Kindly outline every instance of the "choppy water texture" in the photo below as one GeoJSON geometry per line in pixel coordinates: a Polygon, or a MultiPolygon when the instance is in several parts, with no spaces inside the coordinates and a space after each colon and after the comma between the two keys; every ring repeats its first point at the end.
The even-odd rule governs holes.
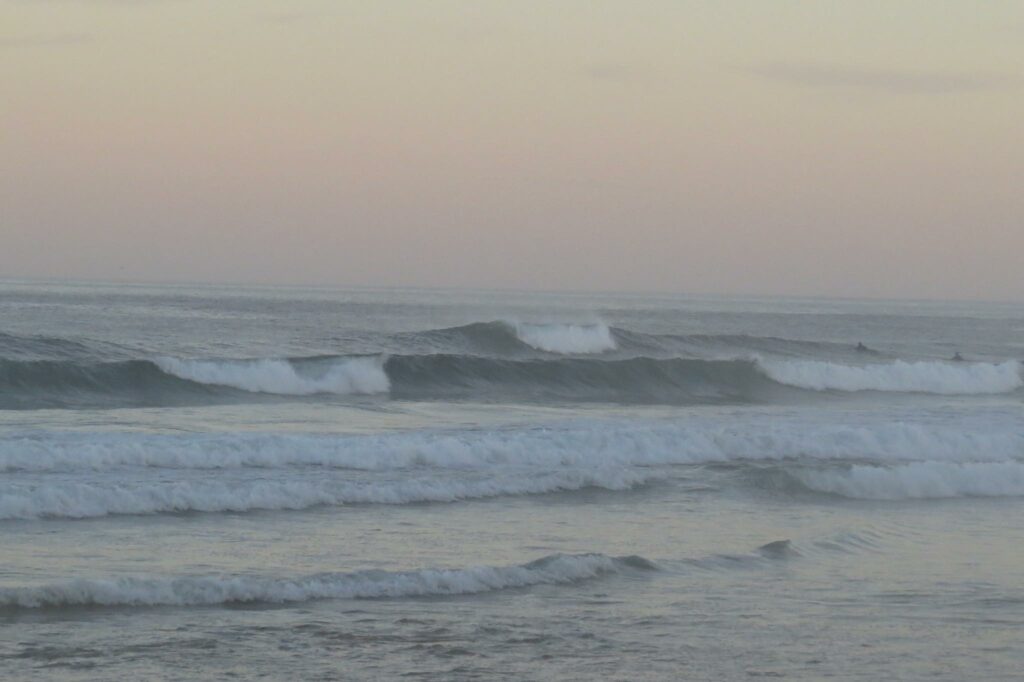
{"type": "Polygon", "coordinates": [[[158,287],[7,282],[0,284],[0,665],[3,679],[424,679],[445,680],[1020,679],[1024,619],[1024,305],[306,289],[158,287]]]}

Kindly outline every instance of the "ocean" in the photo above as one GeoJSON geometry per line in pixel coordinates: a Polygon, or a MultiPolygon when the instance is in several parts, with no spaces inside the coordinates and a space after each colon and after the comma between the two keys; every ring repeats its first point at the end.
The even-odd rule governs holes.
{"type": "Polygon", "coordinates": [[[879,301],[665,295],[53,283],[0,281],[0,676],[5,680],[499,680],[1012,680],[1024,671],[1024,304],[879,301]]]}

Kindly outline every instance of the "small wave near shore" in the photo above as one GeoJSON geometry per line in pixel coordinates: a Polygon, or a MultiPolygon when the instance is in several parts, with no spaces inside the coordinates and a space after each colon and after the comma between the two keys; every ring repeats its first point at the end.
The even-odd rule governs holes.
{"type": "Polygon", "coordinates": [[[82,579],[34,587],[0,588],[0,608],[26,609],[109,606],[188,606],[239,603],[288,603],[327,599],[375,599],[466,595],[542,585],[566,585],[626,571],[654,570],[654,564],[640,556],[613,557],[600,554],[555,554],[524,564],[512,566],[484,566],[456,569],[430,569],[403,572],[363,571],[348,573],[324,573],[294,578],[275,578],[232,576],[196,576],[172,578],[142,577],[121,577],[105,579],[82,579]]]}

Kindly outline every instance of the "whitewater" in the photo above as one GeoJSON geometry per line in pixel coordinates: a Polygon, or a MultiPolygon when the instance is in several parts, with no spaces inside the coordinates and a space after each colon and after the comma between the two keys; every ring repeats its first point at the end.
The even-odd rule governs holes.
{"type": "Polygon", "coordinates": [[[1024,503],[1024,306],[1014,304],[750,299],[712,297],[117,285],[0,281],[0,664],[4,679],[709,679],[1015,679],[1024,663],[1016,638],[1024,622],[1024,534],[1018,521],[1024,503]]]}

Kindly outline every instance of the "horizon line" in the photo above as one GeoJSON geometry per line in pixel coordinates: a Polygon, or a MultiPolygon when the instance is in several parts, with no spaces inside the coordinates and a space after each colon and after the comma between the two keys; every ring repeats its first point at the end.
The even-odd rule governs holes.
{"type": "Polygon", "coordinates": [[[264,282],[233,280],[132,279],[76,277],[30,276],[0,277],[0,282],[7,283],[112,286],[149,287],[208,288],[224,287],[241,289],[274,288],[282,289],[340,291],[351,290],[372,290],[480,293],[579,296],[609,296],[707,298],[773,300],[806,300],[848,302],[933,303],[1016,305],[1024,305],[1024,300],[976,298],[955,298],[817,295],[811,294],[780,294],[640,289],[619,290],[553,289],[448,285],[311,283],[291,282],[264,282]]]}

